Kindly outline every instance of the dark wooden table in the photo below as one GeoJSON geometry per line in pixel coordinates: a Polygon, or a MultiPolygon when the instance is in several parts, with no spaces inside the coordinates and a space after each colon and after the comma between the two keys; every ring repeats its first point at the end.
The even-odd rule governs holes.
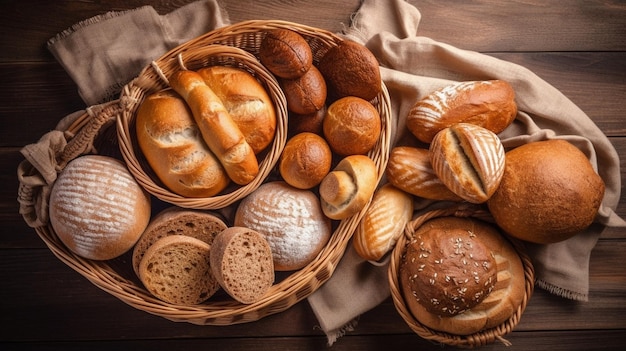
{"type": "MultiPolygon", "coordinates": [[[[99,349],[218,350],[320,350],[328,347],[306,300],[288,310],[252,323],[222,327],[175,323],[133,308],[102,291],[55,258],[31,228],[27,227],[18,213],[16,168],[21,159],[19,149],[52,129],[61,117],[85,107],[78,95],[74,84],[44,46],[48,39],[78,21],[112,10],[122,10],[150,4],[160,13],[166,13],[184,4],[186,0],[168,1],[126,0],[104,1],[1,1],[0,6],[0,216],[1,223],[0,250],[0,349],[71,350],[99,349]]],[[[482,52],[526,66],[554,85],[586,112],[606,134],[621,155],[626,155],[626,118],[624,112],[626,88],[626,4],[622,1],[533,1],[478,0],[469,2],[433,0],[411,0],[422,12],[420,34],[463,48],[482,52]]],[[[626,344],[626,229],[606,229],[591,256],[591,290],[588,302],[572,302],[536,290],[519,325],[507,338],[513,345],[509,350],[618,350],[626,344]]],[[[248,19],[284,19],[336,31],[349,22],[351,12],[358,8],[359,0],[275,1],[223,0],[232,22],[248,19]]],[[[419,338],[402,321],[389,299],[361,317],[357,329],[340,339],[331,350],[384,350],[406,348],[421,350],[441,348],[419,338]]],[[[623,196],[617,214],[626,218],[626,203],[623,196]]],[[[481,348],[487,350],[504,348],[500,343],[481,348]]],[[[626,164],[623,157],[621,167],[624,184],[626,164]]]]}

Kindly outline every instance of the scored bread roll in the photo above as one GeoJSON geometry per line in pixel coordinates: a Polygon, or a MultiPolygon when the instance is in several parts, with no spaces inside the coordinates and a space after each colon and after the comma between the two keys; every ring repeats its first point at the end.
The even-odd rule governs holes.
{"type": "Polygon", "coordinates": [[[262,235],[251,229],[240,227],[229,227],[218,235],[211,247],[210,258],[211,269],[219,284],[232,298],[244,304],[252,304],[264,296],[273,283],[275,278],[271,247],[262,235]]]}
{"type": "Polygon", "coordinates": [[[311,66],[309,70],[299,77],[294,79],[282,79],[280,83],[286,98],[288,111],[298,114],[310,114],[319,110],[325,105],[327,94],[327,88],[323,77],[319,71],[315,66],[311,66]]]}
{"type": "Polygon", "coordinates": [[[565,240],[575,235],[593,223],[604,196],[605,186],[604,181],[596,172],[586,155],[572,144],[564,140],[548,140],[528,143],[506,152],[506,165],[504,175],[499,188],[488,202],[489,208],[496,222],[505,232],[519,239],[540,244],[547,244],[565,240]]]}
{"type": "Polygon", "coordinates": [[[67,248],[77,255],[91,260],[107,260],[115,258],[130,250],[140,237],[150,219],[151,205],[150,197],[137,183],[126,167],[121,161],[107,156],[93,155],[85,155],[70,161],[58,176],[52,188],[49,201],[49,214],[51,225],[59,238],[67,248]]]}
{"type": "Polygon", "coordinates": [[[481,126],[497,134],[504,130],[515,119],[517,112],[517,106],[515,102],[515,92],[508,82],[500,80],[490,80],[488,81],[469,81],[456,83],[446,86],[431,93],[415,104],[408,113],[406,121],[407,128],[422,142],[430,143],[435,135],[441,130],[454,124],[464,122],[481,126]]]}
{"type": "Polygon", "coordinates": [[[372,159],[364,155],[353,155],[343,158],[331,172],[320,183],[319,190],[322,208],[325,215],[329,218],[337,220],[345,219],[361,211],[370,201],[378,183],[378,175],[376,165],[372,159]]]}
{"type": "Polygon", "coordinates": [[[220,99],[233,119],[256,154],[268,147],[274,139],[277,123],[275,107],[266,90],[252,74],[242,69],[225,66],[210,66],[197,71],[206,83],[220,99]]]}
{"type": "Polygon", "coordinates": [[[263,235],[272,249],[275,271],[288,271],[300,269],[310,263],[324,247],[330,238],[332,232],[330,219],[324,216],[320,206],[319,198],[310,190],[298,189],[289,185],[283,181],[276,181],[263,184],[241,201],[235,213],[234,225],[251,229],[256,231],[263,235]]]}
{"type": "Polygon", "coordinates": [[[274,29],[267,32],[263,38],[259,50],[259,60],[266,68],[279,77],[289,79],[300,77],[312,67],[313,59],[313,55],[310,47],[306,40],[299,34],[294,31],[286,29],[274,29]]]}
{"type": "Polygon", "coordinates": [[[389,160],[386,169],[386,175],[388,182],[400,189],[410,194],[427,199],[436,200],[463,201],[460,197],[454,193],[442,182],[433,169],[430,160],[429,150],[410,146],[398,146],[393,148],[390,152],[389,160]]]}
{"type": "Polygon", "coordinates": [[[217,158],[205,143],[189,109],[183,99],[175,92],[171,90],[165,90],[147,96],[138,109],[136,117],[136,133],[139,146],[150,166],[157,176],[169,190],[179,195],[187,197],[210,197],[217,194],[226,188],[230,180],[221,164],[217,158]]]}
{"type": "Polygon", "coordinates": [[[296,135],[289,139],[285,146],[279,162],[279,172],[284,181],[293,186],[300,189],[309,189],[318,185],[330,170],[332,161],[332,153],[326,141],[319,135],[307,132],[296,135]]]}
{"type": "Polygon", "coordinates": [[[204,140],[220,161],[229,177],[232,181],[239,185],[245,185],[251,182],[259,172],[259,166],[254,151],[245,139],[245,137],[220,100],[197,72],[181,70],[174,73],[169,79],[170,86],[182,96],[189,106],[202,134],[204,140]]]}
{"type": "Polygon", "coordinates": [[[429,149],[430,160],[434,171],[444,184],[454,193],[466,201],[474,203],[484,203],[491,197],[500,184],[505,169],[505,152],[500,140],[496,134],[482,127],[467,123],[458,123],[439,132],[433,139],[429,149]]]}
{"type": "Polygon", "coordinates": [[[519,256],[509,241],[499,233],[497,227],[476,219],[453,217],[439,217],[425,222],[414,234],[414,238],[407,243],[407,251],[400,263],[399,280],[405,302],[413,316],[422,324],[432,329],[456,335],[467,335],[498,326],[513,316],[521,304],[525,295],[525,277],[523,265],[519,256]]]}
{"type": "Polygon", "coordinates": [[[380,116],[378,112],[374,106],[366,100],[353,96],[349,96],[338,100],[331,104],[327,109],[323,122],[323,133],[332,150],[341,156],[345,156],[359,154],[365,154],[373,148],[378,140],[381,133],[382,124],[380,116]]]}
{"type": "Polygon", "coordinates": [[[208,299],[219,290],[219,285],[210,267],[210,258],[211,246],[196,238],[180,235],[162,237],[150,246],[141,260],[139,270],[139,277],[146,289],[157,298],[173,304],[188,305],[198,304],[208,299]]]}
{"type": "Polygon", "coordinates": [[[392,250],[399,237],[404,233],[404,229],[406,225],[411,218],[413,213],[413,199],[411,195],[395,187],[388,182],[375,192],[369,207],[358,225],[353,237],[353,245],[358,255],[367,260],[374,261],[379,261],[386,254],[392,250]]]}
{"type": "Polygon", "coordinates": [[[183,235],[193,237],[211,245],[216,235],[227,228],[227,226],[222,219],[215,214],[208,212],[198,210],[188,209],[172,206],[160,212],[152,218],[135,245],[133,249],[132,262],[133,268],[138,276],[140,262],[148,248],[158,240],[163,237],[173,235],[183,235]]]}

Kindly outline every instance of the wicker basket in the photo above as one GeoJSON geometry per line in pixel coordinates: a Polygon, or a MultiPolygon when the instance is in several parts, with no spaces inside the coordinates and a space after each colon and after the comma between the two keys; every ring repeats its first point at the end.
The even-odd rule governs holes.
{"type": "Polygon", "coordinates": [[[406,245],[420,226],[427,221],[434,218],[447,216],[472,217],[493,223],[490,213],[479,206],[466,204],[459,204],[448,207],[427,210],[409,222],[405,228],[405,234],[398,241],[393,251],[388,272],[388,276],[392,299],[397,311],[412,330],[421,337],[428,340],[457,347],[468,348],[473,348],[493,343],[497,340],[507,345],[511,344],[503,337],[512,331],[519,321],[532,294],[534,287],[534,269],[530,259],[527,255],[521,242],[514,240],[510,240],[520,257],[523,266],[525,279],[525,294],[520,305],[511,317],[499,326],[469,335],[454,335],[434,330],[425,326],[416,320],[405,304],[399,280],[399,267],[406,245]]]}
{"type": "MultiPolygon", "coordinates": [[[[143,70],[140,75],[125,87],[120,99],[97,111],[90,109],[79,117],[63,132],[68,144],[57,156],[60,170],[74,158],[87,153],[103,153],[123,158],[140,183],[156,197],[183,207],[200,208],[221,208],[243,197],[264,181],[264,177],[270,172],[284,145],[286,137],[287,115],[284,109],[284,98],[274,80],[254,58],[265,31],[274,28],[287,28],[299,33],[311,44],[316,61],[331,47],[343,40],[330,32],[289,22],[271,21],[247,21],[210,32],[172,50],[143,70]],[[227,64],[245,68],[258,77],[271,92],[279,110],[280,120],[276,140],[262,162],[264,172],[254,184],[220,196],[204,199],[186,199],[174,196],[155,182],[153,176],[148,173],[133,141],[133,115],[139,103],[151,92],[165,88],[168,73],[183,67],[191,69],[212,64],[227,64]]],[[[299,270],[280,277],[263,298],[252,304],[241,304],[226,296],[213,297],[204,303],[193,306],[183,306],[170,304],[153,297],[136,278],[130,263],[130,253],[109,261],[93,261],[79,257],[64,246],[49,223],[27,220],[50,249],[60,260],[85,277],[95,285],[131,306],[143,311],[174,321],[185,322],[201,325],[229,325],[254,321],[269,315],[284,311],[314,292],[331,277],[344,252],[355,229],[367,208],[353,216],[336,223],[335,230],[328,243],[311,263],[299,270]]],[[[391,141],[391,117],[389,95],[383,83],[381,93],[372,102],[379,112],[382,122],[382,136],[368,155],[375,161],[380,179],[384,173],[388,158],[391,141]]],[[[40,201],[47,201],[39,185],[20,183],[20,202],[26,208],[40,201]]],[[[25,165],[26,173],[38,172],[32,165],[25,165]]]]}

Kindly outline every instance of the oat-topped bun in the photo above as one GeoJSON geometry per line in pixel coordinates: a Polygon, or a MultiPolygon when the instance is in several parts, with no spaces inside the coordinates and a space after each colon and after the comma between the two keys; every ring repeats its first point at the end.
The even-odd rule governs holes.
{"type": "Polygon", "coordinates": [[[475,219],[452,217],[440,217],[426,222],[415,232],[414,237],[407,245],[406,251],[400,266],[400,282],[407,305],[414,316],[418,321],[429,328],[457,335],[466,335],[497,326],[507,320],[521,304],[525,291],[525,279],[521,259],[511,245],[494,226],[475,219]]]}

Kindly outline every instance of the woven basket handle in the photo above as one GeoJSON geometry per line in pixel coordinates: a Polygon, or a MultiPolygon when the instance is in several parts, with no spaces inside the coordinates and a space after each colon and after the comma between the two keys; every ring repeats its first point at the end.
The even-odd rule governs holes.
{"type": "Polygon", "coordinates": [[[83,154],[95,152],[93,141],[103,127],[113,121],[121,111],[120,101],[116,100],[103,104],[90,107],[86,110],[69,115],[60,122],[56,129],[43,135],[37,143],[27,145],[20,150],[25,159],[18,166],[18,175],[19,185],[18,192],[19,212],[30,227],[37,228],[48,224],[48,201],[52,185],[60,172],[64,169],[68,162],[83,154]]]}

